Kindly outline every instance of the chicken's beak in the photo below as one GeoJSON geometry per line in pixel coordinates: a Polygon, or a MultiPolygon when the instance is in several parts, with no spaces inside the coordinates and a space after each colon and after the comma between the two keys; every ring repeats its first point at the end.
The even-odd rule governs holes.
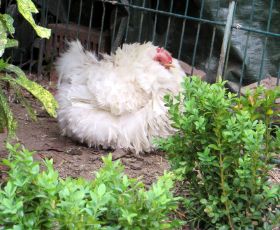
{"type": "Polygon", "coordinates": [[[171,68],[175,68],[175,66],[173,64],[169,63],[165,64],[164,63],[164,67],[168,69],[171,68]]]}

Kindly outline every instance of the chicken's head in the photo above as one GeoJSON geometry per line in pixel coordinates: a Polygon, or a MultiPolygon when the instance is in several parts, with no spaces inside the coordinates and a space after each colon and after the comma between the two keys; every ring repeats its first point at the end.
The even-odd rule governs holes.
{"type": "Polygon", "coordinates": [[[165,49],[161,48],[158,47],[156,50],[156,54],[154,58],[155,61],[157,61],[166,68],[169,69],[171,67],[175,67],[172,64],[172,58],[171,54],[167,51],[165,49]]]}

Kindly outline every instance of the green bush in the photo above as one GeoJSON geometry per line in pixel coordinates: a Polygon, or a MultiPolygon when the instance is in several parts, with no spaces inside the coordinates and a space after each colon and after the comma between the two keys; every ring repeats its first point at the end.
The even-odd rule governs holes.
{"type": "Polygon", "coordinates": [[[59,177],[58,173],[53,168],[52,160],[48,160],[44,161],[44,171],[40,172],[40,166],[39,162],[33,160],[32,153],[25,149],[19,150],[18,146],[12,146],[8,144],[7,146],[10,153],[9,159],[2,162],[10,168],[8,174],[8,178],[6,184],[1,186],[0,193],[0,229],[134,229],[173,229],[179,226],[180,222],[174,219],[171,219],[170,214],[176,209],[178,198],[173,197],[171,191],[173,185],[172,174],[168,173],[164,174],[149,190],[146,190],[143,183],[139,182],[135,179],[129,179],[123,172],[123,167],[119,161],[113,162],[111,155],[103,158],[104,166],[96,174],[94,180],[90,181],[81,178],[77,179],[68,178],[64,180],[59,177]]]}
{"type": "MultiPolygon", "coordinates": [[[[22,70],[18,67],[8,63],[8,61],[1,58],[6,48],[17,46],[18,42],[13,37],[15,30],[13,26],[13,19],[9,14],[0,14],[0,133],[7,129],[10,137],[14,135],[16,127],[16,120],[15,120],[8,104],[4,89],[7,82],[13,90],[15,94],[22,105],[26,107],[27,111],[31,118],[35,119],[36,115],[29,102],[25,98],[22,91],[26,90],[29,92],[42,103],[47,112],[52,116],[56,116],[57,103],[51,93],[46,90],[41,86],[33,81],[31,81],[27,78],[22,70]]],[[[49,38],[50,34],[50,30],[39,26],[35,23],[31,13],[39,13],[31,0],[17,0],[18,9],[22,16],[32,25],[39,37],[45,38],[49,38]]]]}
{"type": "Polygon", "coordinates": [[[212,85],[203,82],[196,77],[184,79],[184,91],[178,96],[167,96],[166,100],[173,126],[177,131],[173,136],[158,141],[158,145],[167,152],[173,168],[181,179],[185,181],[182,186],[185,191],[184,206],[186,211],[187,221],[192,227],[204,229],[270,229],[279,222],[279,204],[280,192],[279,185],[274,185],[269,182],[268,171],[272,168],[271,159],[275,154],[279,153],[280,143],[280,128],[270,124],[279,118],[275,109],[275,99],[280,96],[280,89],[266,90],[260,87],[253,93],[248,92],[246,96],[239,98],[232,94],[227,92],[222,81],[212,85]]]}

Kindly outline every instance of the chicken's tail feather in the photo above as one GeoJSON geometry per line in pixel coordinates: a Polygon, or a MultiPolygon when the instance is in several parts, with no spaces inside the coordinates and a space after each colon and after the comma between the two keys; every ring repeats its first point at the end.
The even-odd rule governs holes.
{"type": "Polygon", "coordinates": [[[58,86],[63,82],[73,83],[78,77],[80,82],[83,81],[82,76],[86,75],[79,72],[82,71],[86,69],[86,65],[92,63],[97,63],[98,61],[94,53],[86,52],[83,47],[79,40],[75,40],[77,41],[73,41],[67,42],[69,49],[59,57],[56,63],[56,67],[59,77],[58,82],[58,86]]]}

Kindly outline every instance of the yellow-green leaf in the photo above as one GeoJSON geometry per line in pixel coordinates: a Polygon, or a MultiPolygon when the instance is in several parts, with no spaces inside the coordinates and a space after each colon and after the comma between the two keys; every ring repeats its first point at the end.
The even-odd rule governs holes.
{"type": "Polygon", "coordinates": [[[13,26],[13,19],[10,15],[6,14],[0,14],[0,57],[4,54],[5,48],[7,48],[12,47],[17,45],[17,42],[13,39],[8,39],[7,34],[9,33],[11,36],[15,31],[15,30],[13,26]]]}
{"type": "Polygon", "coordinates": [[[30,0],[17,0],[18,9],[22,16],[29,22],[36,32],[38,36],[39,36],[42,38],[49,38],[51,34],[51,30],[37,25],[34,20],[32,14],[33,13],[38,13],[38,11],[36,7],[32,1],[30,0]]]}
{"type": "Polygon", "coordinates": [[[273,115],[273,113],[274,113],[272,109],[270,109],[266,111],[266,115],[270,115],[268,116],[273,115]]]}
{"type": "Polygon", "coordinates": [[[1,20],[5,25],[6,28],[10,35],[14,34],[15,33],[15,29],[13,25],[14,20],[13,19],[10,15],[6,14],[2,14],[1,16],[1,20]]]}
{"type": "Polygon", "coordinates": [[[6,75],[6,76],[1,77],[1,80],[4,81],[9,82],[10,85],[13,89],[17,98],[19,101],[25,108],[30,118],[34,121],[38,120],[37,119],[35,110],[32,107],[30,103],[24,96],[22,92],[21,86],[17,84],[17,83],[13,77],[7,74],[6,75]]]}
{"type": "MultiPolygon", "coordinates": [[[[15,131],[17,124],[14,118],[9,106],[6,98],[2,90],[0,89],[0,125],[1,129],[7,127],[8,132],[9,136],[13,136],[15,133],[15,131]]],[[[4,131],[2,130],[0,130],[0,131],[4,131]]]]}
{"type": "Polygon", "coordinates": [[[0,20],[0,58],[4,53],[7,42],[7,37],[6,28],[2,20],[0,20]]]}
{"type": "Polygon", "coordinates": [[[17,47],[18,45],[18,41],[14,39],[7,39],[7,42],[5,48],[17,47]]]}
{"type": "Polygon", "coordinates": [[[56,117],[56,110],[58,107],[57,101],[55,99],[51,93],[35,82],[32,81],[28,79],[25,76],[21,75],[23,76],[19,76],[16,80],[17,83],[27,90],[39,100],[40,100],[43,105],[50,116],[56,117]]]}
{"type": "Polygon", "coordinates": [[[58,108],[58,104],[57,102],[51,93],[35,82],[30,80],[26,77],[24,73],[19,67],[12,65],[7,65],[5,69],[14,73],[18,76],[15,80],[15,82],[28,91],[41,102],[46,110],[49,114],[51,116],[56,117],[56,109],[58,108]]]}

